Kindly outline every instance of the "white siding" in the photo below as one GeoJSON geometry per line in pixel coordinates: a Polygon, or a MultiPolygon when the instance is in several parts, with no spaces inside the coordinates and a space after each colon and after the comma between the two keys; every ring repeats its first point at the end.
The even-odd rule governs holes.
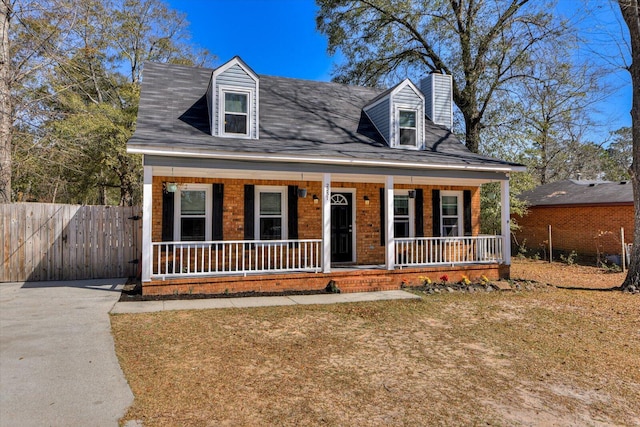
{"type": "Polygon", "coordinates": [[[393,98],[394,104],[401,104],[405,106],[414,108],[418,109],[422,109],[422,100],[420,96],[412,89],[412,87],[407,85],[398,92],[393,98]]]}
{"type": "Polygon", "coordinates": [[[416,119],[417,133],[416,137],[417,141],[417,148],[422,149],[424,145],[424,119],[425,111],[422,97],[417,91],[412,84],[407,84],[398,91],[392,95],[392,115],[391,136],[392,146],[399,146],[399,126],[397,122],[399,109],[413,109],[417,111],[416,119]]]}
{"type": "Polygon", "coordinates": [[[432,73],[420,81],[420,88],[425,97],[426,109],[427,116],[436,124],[443,125],[448,128],[452,127],[453,114],[452,111],[452,80],[450,75],[436,73],[432,73]]]}
{"type": "Polygon", "coordinates": [[[220,126],[219,119],[220,115],[217,110],[221,105],[221,101],[219,98],[220,88],[235,88],[251,90],[254,92],[251,97],[250,114],[250,125],[249,138],[258,138],[257,126],[258,120],[258,93],[257,82],[238,64],[234,64],[223,72],[216,76],[215,85],[215,101],[216,111],[212,111],[213,122],[212,131],[212,135],[219,135],[219,130],[220,126]]]}
{"type": "Polygon", "coordinates": [[[391,140],[390,137],[390,125],[391,121],[390,112],[390,98],[385,98],[371,108],[366,111],[367,114],[375,126],[389,145],[391,140]]]}

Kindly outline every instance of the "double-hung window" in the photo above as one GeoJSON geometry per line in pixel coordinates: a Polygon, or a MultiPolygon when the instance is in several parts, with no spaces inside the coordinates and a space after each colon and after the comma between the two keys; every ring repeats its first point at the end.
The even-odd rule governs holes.
{"type": "Polygon", "coordinates": [[[203,184],[182,184],[175,193],[176,201],[174,204],[175,213],[174,236],[176,241],[200,241],[211,240],[211,232],[212,198],[211,185],[203,184]]]}
{"type": "Polygon", "coordinates": [[[394,237],[398,238],[413,237],[415,233],[414,228],[414,199],[409,198],[409,194],[408,191],[401,190],[395,191],[394,198],[394,237]]]}
{"type": "Polygon", "coordinates": [[[398,119],[399,127],[399,145],[401,146],[416,147],[417,141],[417,114],[416,110],[399,109],[398,113],[399,115],[398,119]]]}
{"type": "Polygon", "coordinates": [[[262,187],[256,186],[256,198],[257,202],[256,211],[256,235],[259,236],[259,240],[282,240],[286,235],[286,201],[287,187],[262,187]]]}
{"type": "Polygon", "coordinates": [[[249,107],[250,97],[248,92],[223,91],[224,101],[223,109],[224,121],[223,133],[226,135],[239,135],[244,136],[248,135],[250,126],[249,121],[249,107]]]}
{"type": "Polygon", "coordinates": [[[463,200],[463,193],[460,191],[441,191],[441,226],[442,236],[463,236],[463,217],[462,219],[463,210],[462,206],[463,200]]]}

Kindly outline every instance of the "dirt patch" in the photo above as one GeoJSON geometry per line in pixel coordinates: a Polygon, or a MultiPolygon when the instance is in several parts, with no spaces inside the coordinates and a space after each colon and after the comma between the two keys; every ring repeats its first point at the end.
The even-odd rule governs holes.
{"type": "Polygon", "coordinates": [[[516,280],[520,279],[539,282],[543,284],[550,284],[554,286],[571,288],[592,289],[609,289],[619,287],[623,282],[627,273],[617,272],[611,272],[605,269],[592,266],[580,265],[576,264],[568,265],[563,263],[529,260],[514,259],[511,268],[511,278],[516,280]]]}

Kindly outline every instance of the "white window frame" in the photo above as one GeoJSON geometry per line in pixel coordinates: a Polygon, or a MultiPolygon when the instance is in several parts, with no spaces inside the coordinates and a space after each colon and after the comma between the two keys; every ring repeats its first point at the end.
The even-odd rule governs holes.
{"type": "Polygon", "coordinates": [[[219,102],[218,115],[218,135],[225,137],[246,138],[251,138],[253,118],[253,98],[255,94],[253,88],[248,88],[220,85],[218,91],[218,98],[219,102]],[[225,132],[225,116],[226,112],[225,107],[225,93],[247,95],[247,131],[245,134],[233,133],[229,133],[225,132]]]}
{"type": "Polygon", "coordinates": [[[422,148],[422,134],[421,130],[422,123],[421,110],[418,106],[405,104],[396,104],[394,106],[394,128],[393,147],[411,150],[418,150],[422,148]],[[400,144],[400,111],[407,111],[414,112],[416,117],[416,129],[415,127],[416,135],[416,145],[404,145],[400,144]]]}
{"type": "Polygon", "coordinates": [[[408,217],[409,225],[409,236],[406,236],[411,238],[415,237],[415,198],[408,197],[410,189],[394,189],[394,228],[395,226],[395,220],[399,217],[395,213],[395,196],[407,196],[408,200],[408,209],[409,213],[408,217]]]}
{"type": "Polygon", "coordinates": [[[197,184],[180,184],[175,194],[174,205],[174,241],[181,241],[181,195],[183,191],[205,191],[205,241],[211,241],[212,237],[212,207],[213,197],[211,184],[197,184]]]}
{"type": "MultiPolygon", "coordinates": [[[[456,237],[464,237],[464,218],[463,191],[442,190],[440,193],[440,232],[442,237],[453,237],[451,236],[446,236],[444,230],[444,222],[445,216],[443,213],[443,203],[442,199],[446,196],[457,196],[457,209],[458,213],[456,216],[458,220],[458,233],[456,237]]],[[[446,217],[452,217],[454,216],[448,215],[446,217]]]]}
{"type": "MultiPolygon", "coordinates": [[[[256,240],[261,240],[260,231],[260,193],[266,192],[269,193],[281,193],[281,235],[279,240],[286,240],[288,237],[288,190],[287,186],[255,186],[254,206],[254,235],[256,240]]],[[[275,216],[269,215],[263,217],[277,217],[275,216]]]]}

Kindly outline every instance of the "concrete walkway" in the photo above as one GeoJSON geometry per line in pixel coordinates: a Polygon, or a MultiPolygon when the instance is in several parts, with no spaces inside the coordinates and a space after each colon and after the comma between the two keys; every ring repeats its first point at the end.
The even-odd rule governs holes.
{"type": "Polygon", "coordinates": [[[133,401],[133,396],[116,359],[110,327],[109,312],[119,298],[124,279],[54,282],[0,283],[0,426],[117,426],[117,422],[133,401]]]}
{"type": "Polygon", "coordinates": [[[231,308],[240,308],[308,304],[330,304],[350,302],[377,301],[383,300],[420,298],[419,296],[400,290],[389,291],[356,293],[336,294],[300,295],[286,296],[254,297],[232,298],[220,298],[185,300],[176,300],[133,302],[117,302],[111,312],[115,314],[124,313],[135,313],[154,312],[170,310],[231,308]]]}

